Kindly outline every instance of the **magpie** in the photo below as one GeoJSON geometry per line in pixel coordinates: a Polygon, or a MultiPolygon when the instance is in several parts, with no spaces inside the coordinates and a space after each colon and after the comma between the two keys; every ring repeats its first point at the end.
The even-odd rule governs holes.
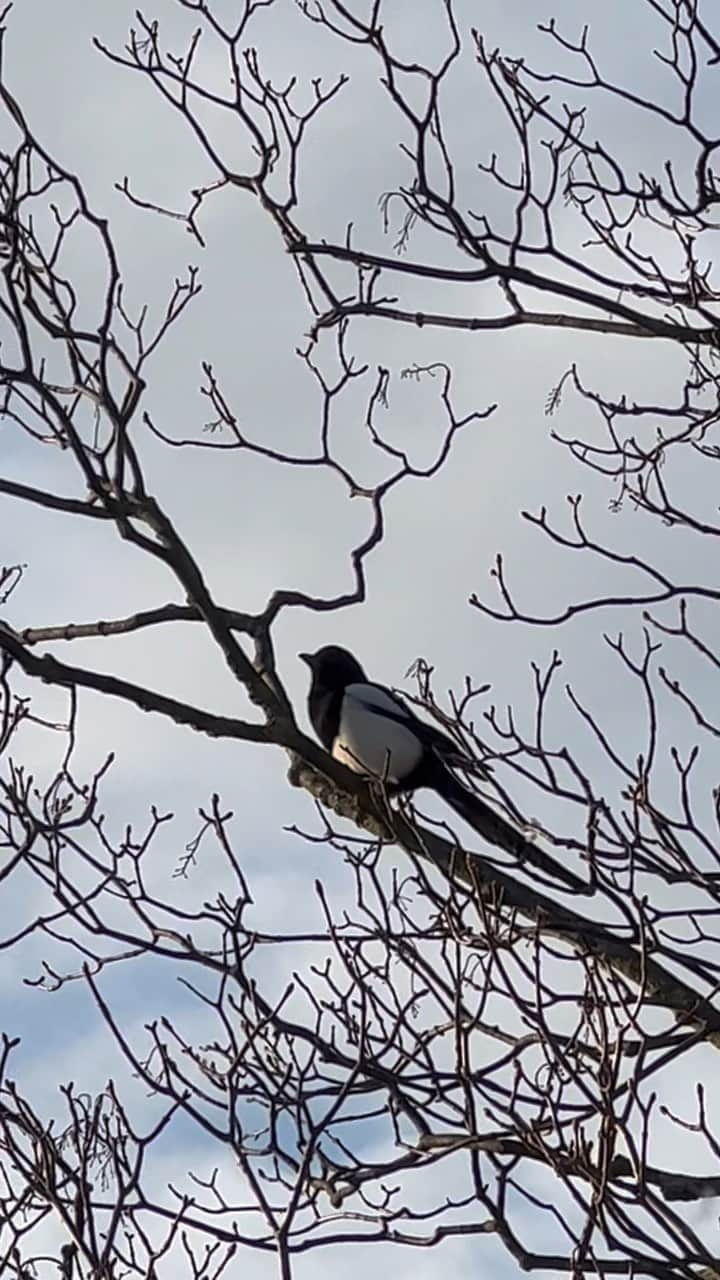
{"type": "Polygon", "coordinates": [[[368,679],[360,663],[347,649],[329,644],[312,653],[299,653],[299,658],[309,666],[312,676],[308,699],[308,717],[321,744],[336,759],[355,772],[382,782],[391,794],[426,788],[433,790],[477,832],[492,843],[571,885],[576,892],[588,892],[585,883],[527,840],[517,829],[459,781],[452,769],[471,765],[456,744],[446,735],[420,719],[404,702],[387,688],[368,679]]]}

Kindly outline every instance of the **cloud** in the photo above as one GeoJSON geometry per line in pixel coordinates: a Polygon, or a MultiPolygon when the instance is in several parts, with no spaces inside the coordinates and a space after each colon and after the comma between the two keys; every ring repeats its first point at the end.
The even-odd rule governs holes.
{"type": "MultiPolygon", "coordinates": [[[[557,634],[493,623],[467,608],[468,595],[492,589],[487,572],[498,549],[527,608],[552,613],[570,600],[628,588],[632,572],[572,551],[545,551],[519,513],[545,502],[568,529],[565,495],[583,485],[589,526],[606,543],[654,558],[672,576],[714,574],[714,555],[696,551],[693,536],[666,535],[631,508],[609,517],[607,484],[580,471],[548,436],[544,399],[573,359],[589,383],[659,402],[675,394],[685,358],[667,345],[545,329],[478,334],[360,320],[352,327],[350,349],[370,369],[366,381],[333,405],[332,440],[339,457],[365,480],[382,466],[364,428],[366,401],[380,364],[392,370],[388,409],[377,419],[389,439],[423,465],[433,456],[445,426],[436,379],[400,379],[405,367],[448,361],[459,414],[501,400],[498,413],[461,431],[446,467],[431,481],[409,480],[387,501],[387,538],[368,560],[368,600],[363,606],[334,615],[287,611],[276,628],[281,670],[303,723],[306,674],[294,655],[329,638],[353,647],[378,679],[402,685],[408,665],[421,654],[436,666],[439,692],[459,687],[464,673],[491,682],[498,707],[518,702],[526,733],[532,733],[530,659],[546,661],[557,634]]],[[[202,253],[178,222],[143,215],[112,190],[126,172],[139,195],[180,209],[209,167],[175,114],[163,109],[148,86],[104,62],[89,45],[93,24],[107,43],[121,44],[134,7],[117,3],[96,15],[77,0],[57,7],[23,4],[10,17],[13,86],[51,147],[77,169],[117,240],[131,310],[148,298],[157,319],[173,279],[191,261],[200,261],[204,291],[149,365],[146,404],[159,426],[172,435],[210,440],[203,427],[213,413],[198,389],[201,361],[210,359],[242,430],[265,445],[308,456],[318,451],[321,395],[294,349],[303,345],[311,319],[280,241],[248,194],[230,189],[211,199],[200,219],[209,247],[202,253]]],[[[315,824],[311,800],[285,785],[286,759],[278,749],[212,741],[89,692],[81,695],[76,772],[86,778],[112,747],[118,756],[100,791],[109,837],[118,844],[128,823],[142,832],[152,803],[177,813],[176,822],[161,829],[148,861],[147,887],[172,910],[188,912],[233,886],[216,847],[205,845],[187,882],[172,877],[213,790],[235,811],[232,838],[255,899],[250,918],[257,931],[320,929],[324,921],[312,884],[321,877],[339,916],[355,898],[353,875],[336,852],[288,835],[285,826],[315,824]]],[[[136,441],[146,459],[149,484],[195,552],[221,604],[257,610],[277,585],[335,594],[351,584],[348,552],[368,530],[368,506],[327,472],[284,468],[243,451],[211,452],[165,449],[137,424],[136,441]]],[[[102,526],[4,501],[3,557],[30,565],[7,613],[17,627],[117,616],[179,597],[170,575],[102,526]]],[[[303,215],[316,234],[340,239],[349,218],[356,218],[357,243],[388,253],[376,201],[405,171],[396,146],[408,130],[389,125],[388,103],[364,52],[346,48],[353,82],[312,131],[301,192],[303,215]]],[[[55,997],[20,986],[22,976],[37,977],[43,957],[59,964],[67,949],[40,934],[5,956],[2,979],[6,1031],[24,1035],[18,1056],[24,1084],[47,1116],[56,1113],[58,1079],[92,1091],[120,1071],[142,1115],[138,1094],[78,981],[55,997]]],[[[252,714],[216,649],[197,626],[167,625],[156,633],[43,647],[219,711],[252,714]]],[[[594,705],[629,759],[644,749],[638,682],[620,675],[594,622],[574,624],[562,634],[565,677],[594,705]]],[[[169,1010],[198,1039],[206,1026],[167,962],[136,961],[109,969],[103,980],[132,1037],[143,1042],[145,1021],[169,1010]]],[[[283,30],[262,18],[267,71],[278,84],[298,62],[304,75],[337,73],[337,47],[285,5],[283,30]]],[[[476,167],[492,140],[494,117],[473,112],[478,72],[466,61],[452,90],[463,188],[491,200],[476,167]]],[[[3,422],[1,440],[10,475],[73,493],[78,487],[68,455],[30,445],[3,422]]],[[[491,315],[504,298],[456,285],[438,287],[389,278],[410,309],[491,315]]],[[[152,1176],[156,1186],[222,1164],[229,1183],[238,1176],[234,1163],[192,1139],[189,1129],[160,1156],[152,1176]]],[[[571,744],[592,767],[599,791],[616,794],[622,781],[558,696],[553,745],[571,744]]],[[[317,945],[261,949],[257,970],[268,991],[279,996],[293,973],[321,964],[317,945]]],[[[3,894],[3,936],[50,907],[50,889],[18,875],[3,894]]],[[[441,1256],[459,1276],[477,1274],[478,1257],[500,1272],[506,1258],[493,1236],[451,1242],[441,1256]]],[[[50,780],[63,746],[49,731],[19,734],[17,750],[42,787],[50,780]]],[[[78,238],[69,260],[84,308],[97,308],[102,289],[96,265],[78,238]]],[[[486,4],[488,38],[529,39],[528,11],[486,4]]],[[[695,1149],[686,1131],[661,1125],[652,1158],[660,1165],[673,1158],[692,1169],[695,1149]]],[[[635,69],[635,37],[618,45],[615,24],[624,12],[616,2],[597,24],[601,49],[612,34],[618,75],[635,69]]],[[[696,1078],[711,1078],[704,1055],[671,1081],[664,1096],[680,1112],[696,1078]]],[[[437,1274],[433,1251],[388,1252],[396,1276],[437,1274]]],[[[665,134],[651,130],[620,139],[637,164],[662,154],[665,134]]],[[[322,1264],[364,1274],[374,1254],[358,1246],[318,1255],[322,1264]]],[[[690,744],[692,724],[667,697],[663,747],[690,744]]],[[[170,45],[177,47],[195,15],[167,2],[159,7],[170,45]]],[[[558,425],[571,436],[591,429],[587,406],[567,395],[558,425]]],[[[65,694],[32,686],[37,708],[54,720],[66,715],[65,694]]],[[[691,470],[679,480],[681,494],[715,503],[711,481],[691,470]]],[[[593,121],[617,130],[617,107],[592,103],[593,121]]],[[[446,1169],[437,1167],[422,1188],[427,1197],[442,1195],[446,1169]]],[[[410,251],[430,257],[435,249],[418,230],[410,251]]],[[[636,626],[626,613],[609,613],[602,627],[636,626]]],[[[251,1276],[270,1274],[271,1261],[253,1257],[251,1276]]],[[[674,779],[668,764],[657,773],[663,794],[674,779]]],[[[222,134],[227,155],[241,146],[230,129],[222,134]]],[[[332,338],[324,336],[318,354],[331,365],[332,338]]],[[[384,875],[408,863],[387,852],[384,875]]],[[[641,84],[654,85],[655,63],[646,63],[641,84]]],[[[410,33],[416,45],[428,39],[420,20],[410,33]]],[[[715,765],[711,760],[702,776],[708,793],[715,765]]],[[[318,1263],[299,1257],[298,1276],[318,1263]]],[[[561,226],[575,244],[570,212],[561,226]]]]}

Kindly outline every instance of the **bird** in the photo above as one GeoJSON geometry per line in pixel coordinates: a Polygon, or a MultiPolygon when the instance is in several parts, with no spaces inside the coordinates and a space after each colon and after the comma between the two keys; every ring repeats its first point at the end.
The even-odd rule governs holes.
{"type": "Polygon", "coordinates": [[[356,773],[384,784],[389,794],[412,793],[423,787],[435,792],[478,833],[486,839],[549,874],[561,878],[576,891],[588,892],[584,882],[536,847],[526,837],[459,780],[453,771],[456,767],[473,768],[471,761],[448,736],[421,719],[400,697],[382,685],[369,680],[358,659],[346,648],[330,643],[313,652],[302,652],[298,656],[311,670],[311,682],[307,700],[308,714],[315,734],[330,755],[356,773]]]}

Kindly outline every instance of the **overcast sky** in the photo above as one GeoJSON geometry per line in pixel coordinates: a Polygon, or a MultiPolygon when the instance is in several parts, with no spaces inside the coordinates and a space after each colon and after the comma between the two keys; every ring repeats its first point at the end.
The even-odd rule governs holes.
{"type": "MultiPolygon", "coordinates": [[[[566,522],[565,494],[583,491],[595,534],[687,576],[690,544],[628,510],[609,515],[611,493],[549,439],[551,425],[572,436],[589,426],[589,411],[570,395],[551,424],[542,411],[547,395],[574,360],[588,383],[641,399],[673,398],[684,368],[682,355],[661,344],[542,329],[473,334],[357,320],[351,329],[350,349],[370,370],[366,381],[337,405],[337,455],[372,482],[380,465],[362,426],[377,364],[391,371],[389,406],[380,420],[386,436],[423,465],[433,458],[445,426],[437,381],[400,378],[406,366],[442,361],[452,364],[458,415],[498,402],[498,412],[460,432],[447,463],[433,481],[407,480],[387,503],[387,537],[369,560],[366,604],[333,615],[296,611],[282,616],[276,634],[281,675],[297,707],[303,707],[307,674],[295,654],[328,642],[348,644],[377,679],[402,687],[409,665],[421,655],[435,666],[438,696],[470,677],[493,684],[489,701],[515,705],[531,724],[531,660],[543,663],[560,643],[569,678],[588,699],[600,695],[609,731],[623,739],[630,759],[643,747],[638,694],[612,663],[594,624],[578,623],[556,632],[491,623],[467,605],[472,592],[492,598],[489,570],[499,550],[527,610],[552,613],[570,600],[627,589],[632,580],[589,558],[550,550],[519,515],[544,503],[566,522]]],[[[297,354],[311,322],[290,261],[275,230],[247,192],[224,192],[208,201],[199,218],[205,250],[176,222],[134,209],[113,187],[127,175],[138,197],[181,210],[191,190],[214,176],[189,131],[144,80],[109,63],[92,45],[92,36],[119,50],[135,20],[133,2],[21,0],[7,21],[6,80],[47,149],[79,175],[97,212],[109,218],[131,313],[145,304],[159,316],[175,277],[197,264],[204,288],[152,361],[144,406],[168,436],[198,438],[211,413],[199,390],[202,360],[210,360],[244,433],[265,445],[303,455],[316,450],[319,428],[318,389],[297,354]]],[[[198,882],[170,878],[204,803],[215,789],[236,813],[234,835],[255,899],[257,928],[321,922],[312,879],[321,876],[335,904],[352,894],[352,876],[336,853],[288,834],[285,827],[316,825],[311,799],[287,787],[285,757],[278,749],[213,742],[162,720],[89,695],[81,695],[77,772],[94,768],[111,748],[117,757],[103,787],[103,808],[117,837],[129,822],[143,826],[152,803],[178,815],[157,841],[154,890],[180,905],[193,902],[198,882]]],[[[244,452],[174,450],[140,437],[151,490],[177,523],[222,605],[254,611],[277,586],[330,595],[349,589],[349,552],[368,528],[369,509],[327,472],[286,468],[244,452]]],[[[302,224],[314,236],[339,241],[353,219],[357,243],[388,253],[377,201],[409,172],[398,148],[404,133],[387,103],[371,54],[333,41],[287,0],[259,15],[255,36],[263,67],[274,83],[348,71],[352,82],[321,114],[308,146],[301,185],[302,224]]],[[[8,612],[14,626],[91,621],[179,599],[170,576],[102,527],[2,500],[2,561],[29,564],[8,612]]],[[[53,997],[21,986],[21,977],[35,976],[48,944],[33,939],[4,957],[2,1030],[24,1036],[13,1071],[41,1107],[52,1110],[59,1078],[96,1091],[110,1075],[123,1079],[114,1046],[77,983],[53,997]]],[[[247,704],[200,628],[169,626],[155,633],[55,647],[55,651],[219,711],[244,715],[247,704]]],[[[467,203],[487,197],[476,167],[505,136],[469,53],[448,90],[448,117],[467,203]]],[[[106,984],[139,1044],[146,1021],[170,1008],[190,1034],[202,1016],[172,976],[148,964],[133,974],[113,971],[106,984]]],[[[597,50],[612,61],[614,78],[663,92],[665,72],[648,54],[648,28],[641,21],[628,28],[623,0],[591,10],[597,50]]],[[[482,5],[487,43],[547,58],[533,24],[552,12],[578,34],[577,3],[558,0],[547,13],[532,0],[482,5]]],[[[3,463],[9,476],[70,492],[69,460],[18,438],[10,424],[0,424],[3,463]]],[[[408,59],[423,57],[443,35],[435,0],[394,4],[388,24],[408,59]]],[[[614,103],[597,109],[631,164],[651,169],[675,144],[660,128],[633,135],[614,103]]],[[[458,288],[402,284],[409,306],[488,313],[490,302],[458,288]]],[[[82,314],[92,315],[103,295],[95,255],[79,236],[71,263],[82,314]]],[[[198,20],[190,6],[159,0],[147,14],[160,19],[163,42],[178,51],[198,20]]],[[[50,734],[22,738],[38,778],[50,777],[62,746],[50,734]]],[[[18,879],[6,901],[13,928],[43,907],[36,887],[18,879]]],[[[424,1255],[391,1258],[396,1276],[437,1276],[440,1261],[424,1255]]],[[[446,1245],[456,1276],[477,1275],[478,1245],[446,1245]]],[[[278,992],[305,955],[268,962],[267,984],[278,992]]],[[[217,124],[223,155],[243,154],[246,141],[223,120],[217,124]]],[[[199,64],[204,76],[226,88],[224,73],[208,39],[199,64]]],[[[556,737],[580,745],[583,731],[559,704],[556,737]]],[[[223,883],[209,851],[198,870],[204,897],[223,883]]],[[[490,1237],[481,1247],[495,1274],[515,1270],[490,1237]]],[[[62,716],[65,695],[49,689],[40,695],[48,715],[62,716]]],[[[275,1274],[273,1263],[252,1256],[247,1266],[253,1279],[275,1274]]],[[[675,741],[686,746],[691,728],[668,711],[675,741]]],[[[419,233],[410,251],[430,259],[434,242],[419,233]]],[[[342,1266],[360,1276],[367,1261],[360,1250],[342,1266]]],[[[603,618],[604,630],[635,626],[617,614],[603,618]]],[[[470,1],[457,7],[466,29],[477,18],[470,1]]],[[[198,1148],[193,1167],[211,1166],[218,1157],[198,1148]]],[[[321,341],[322,359],[331,359],[331,338],[321,341]]],[[[221,17],[238,6],[217,1],[221,17]]]]}

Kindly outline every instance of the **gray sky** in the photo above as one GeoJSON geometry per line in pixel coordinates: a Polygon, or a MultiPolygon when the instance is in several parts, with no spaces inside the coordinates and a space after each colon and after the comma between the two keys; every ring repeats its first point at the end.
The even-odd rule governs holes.
{"type": "MultiPolygon", "coordinates": [[[[671,399],[683,370],[682,357],[664,345],[537,329],[475,335],[358,320],[351,329],[351,350],[371,368],[364,386],[337,406],[338,456],[372,479],[379,463],[362,429],[365,404],[379,362],[393,374],[383,431],[421,463],[432,458],[444,429],[437,381],[399,378],[405,366],[446,360],[454,369],[454,402],[460,415],[499,401],[497,413],[460,433],[446,467],[431,481],[409,480],[388,500],[386,539],[369,560],[367,603],[339,614],[285,613],[276,631],[281,673],[298,707],[305,697],[306,675],[295,653],[330,641],[349,644],[376,678],[400,686],[412,661],[421,655],[436,665],[438,694],[460,686],[464,673],[493,685],[492,700],[530,710],[530,660],[543,661],[560,641],[569,678],[587,699],[602,693],[606,724],[626,743],[637,729],[636,693],[616,671],[594,623],[573,623],[561,633],[491,623],[466,605],[472,591],[490,597],[489,567],[499,549],[526,608],[552,612],[571,599],[626,589],[632,580],[587,557],[547,549],[518,513],[544,503],[566,520],[565,494],[584,490],[588,520],[597,536],[654,558],[679,576],[701,576],[690,542],[627,510],[610,517],[607,490],[548,439],[550,426],[577,435],[590,423],[588,409],[570,396],[551,425],[542,413],[547,394],[573,360],[588,382],[638,398],[671,399]]],[[[97,7],[86,0],[22,0],[8,20],[6,79],[48,149],[80,176],[97,211],[109,217],[131,311],[147,303],[159,315],[175,276],[190,263],[199,265],[204,290],[169,336],[150,367],[145,407],[168,435],[195,438],[210,415],[199,390],[201,361],[209,359],[247,436],[276,448],[310,454],[317,445],[318,391],[294,349],[303,344],[310,320],[291,264],[275,232],[248,194],[224,192],[209,200],[198,221],[208,247],[203,251],[179,223],[142,213],[113,189],[126,173],[136,194],[174,208],[187,207],[189,190],[213,177],[209,165],[181,122],[142,79],[109,64],[91,45],[91,35],[118,49],[135,20],[132,2],[97,7]]],[[[235,833],[255,896],[258,927],[320,920],[312,880],[321,875],[336,904],[352,892],[350,874],[333,851],[301,842],[282,828],[315,823],[310,799],[286,786],[286,762],[279,750],[215,742],[90,694],[82,696],[77,770],[91,769],[111,747],[118,755],[102,791],[110,825],[144,824],[150,803],[178,812],[177,822],[161,834],[153,867],[157,891],[191,904],[198,885],[170,879],[200,806],[215,789],[236,812],[235,833]]],[[[243,452],[167,450],[149,437],[142,442],[149,484],[187,538],[222,604],[256,610],[276,585],[333,594],[350,585],[348,553],[367,528],[368,510],[328,473],[285,468],[243,452]]],[[[258,18],[256,38],[264,69],[274,82],[351,71],[352,83],[320,116],[306,155],[301,218],[313,235],[339,241],[351,217],[359,244],[386,253],[377,199],[408,172],[397,145],[402,138],[370,57],[334,43],[289,3],[258,18]]],[[[2,559],[28,561],[27,577],[12,599],[9,620],[22,627],[115,616],[178,598],[169,576],[105,529],[4,501],[2,559]]],[[[57,1078],[94,1090],[118,1072],[114,1048],[75,986],[52,997],[19,987],[20,976],[35,974],[46,945],[33,940],[9,956],[1,978],[7,1032],[25,1036],[19,1059],[29,1091],[50,1110],[57,1078]],[[36,1053],[40,1026],[52,1061],[36,1053]]],[[[198,628],[165,627],[161,632],[55,648],[58,652],[218,710],[246,713],[244,699],[198,628]]],[[[475,164],[497,145],[499,122],[483,99],[477,67],[465,57],[447,97],[469,204],[488,198],[475,164]]],[[[644,24],[626,28],[626,6],[617,0],[592,17],[597,50],[612,60],[614,77],[644,88],[664,85],[664,72],[648,56],[644,24]]],[[[138,981],[120,971],[108,981],[138,1039],[145,1021],[169,1007],[189,1029],[202,1015],[169,975],[138,981]]],[[[7,475],[69,491],[71,472],[66,458],[19,443],[9,425],[0,424],[7,475]]],[[[532,0],[482,5],[487,39],[513,51],[540,49],[533,26],[544,14],[532,0]]],[[[425,1],[395,5],[391,19],[408,57],[424,56],[440,6],[425,1]]],[[[491,304],[457,287],[422,287],[405,282],[403,296],[411,306],[473,312],[491,304]]],[[[619,134],[631,164],[652,166],[675,145],[666,130],[647,128],[643,135],[619,134]]],[[[102,296],[95,258],[79,238],[71,261],[82,307],[91,314],[102,296]]],[[[154,4],[166,45],[179,49],[198,16],[170,0],[154,4]]],[[[50,776],[61,748],[50,735],[26,735],[34,771],[50,776]]],[[[391,1255],[396,1276],[437,1276],[438,1258],[391,1255]]],[[[478,1244],[447,1245],[457,1277],[477,1274],[478,1244]]],[[[35,889],[17,883],[12,909],[31,915],[42,907],[35,889]]],[[[580,747],[583,730],[560,704],[556,733],[580,747]]],[[[224,120],[219,126],[223,155],[243,154],[244,140],[224,120]]],[[[576,3],[558,0],[552,11],[577,33],[576,3]]],[[[671,731],[681,746],[692,740],[690,726],[669,710],[671,731]]],[[[221,66],[209,46],[200,66],[224,88],[221,66]]],[[[481,1247],[496,1273],[509,1264],[490,1238],[481,1247]]],[[[612,129],[621,108],[610,103],[590,118],[612,129]]],[[[62,715],[63,695],[43,689],[48,714],[62,715]]],[[[410,252],[431,259],[433,244],[419,232],[410,252]]],[[[217,869],[207,855],[199,872],[206,895],[217,869]]],[[[273,1263],[251,1259],[252,1279],[274,1274],[273,1263]]],[[[280,991],[288,975],[280,961],[266,979],[280,991]]],[[[602,622],[611,633],[630,620],[615,613],[602,622]]],[[[366,1263],[360,1250],[346,1265],[360,1276],[366,1263]]],[[[329,362],[332,342],[325,336],[319,351],[329,362]]],[[[466,21],[476,6],[457,6],[466,21]]]]}

